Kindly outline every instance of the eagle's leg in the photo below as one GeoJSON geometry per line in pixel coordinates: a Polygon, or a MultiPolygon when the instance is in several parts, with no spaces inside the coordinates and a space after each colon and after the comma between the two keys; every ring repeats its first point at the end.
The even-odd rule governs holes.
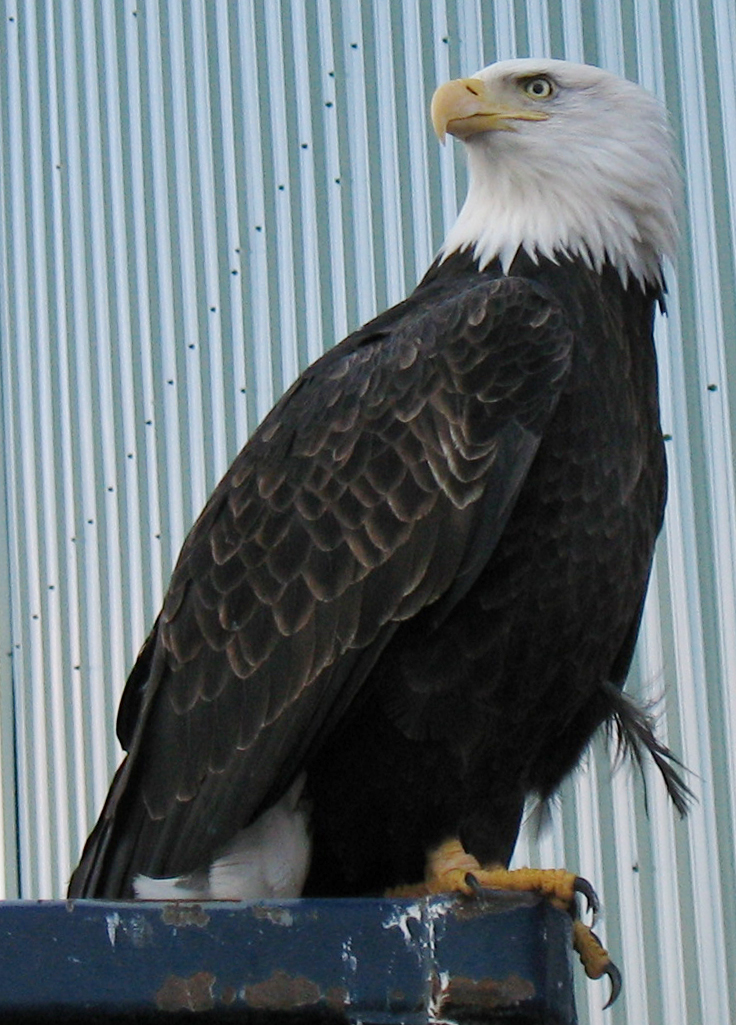
{"type": "Polygon", "coordinates": [[[471,896],[483,889],[493,889],[541,893],[555,906],[568,911],[573,917],[573,945],[588,976],[594,980],[608,974],[611,984],[611,994],[606,1008],[615,1001],[621,991],[621,974],[596,935],[578,916],[577,895],[582,894],[594,916],[598,910],[598,901],[594,891],[587,881],[566,870],[526,868],[511,870],[501,865],[481,866],[475,857],[467,853],[458,838],[445,842],[428,854],[425,881],[417,886],[399,888],[391,892],[395,896],[416,896],[447,892],[460,892],[471,896]]]}

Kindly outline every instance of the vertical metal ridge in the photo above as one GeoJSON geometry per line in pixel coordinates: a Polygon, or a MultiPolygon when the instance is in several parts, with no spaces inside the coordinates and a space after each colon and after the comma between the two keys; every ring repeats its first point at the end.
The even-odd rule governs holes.
{"type": "MultiPolygon", "coordinates": [[[[687,891],[681,895],[683,912],[687,915],[689,929],[680,934],[684,938],[694,926],[693,917],[699,915],[706,929],[710,913],[702,908],[710,903],[710,879],[708,875],[708,849],[713,823],[709,790],[712,781],[711,762],[707,726],[710,716],[708,698],[703,685],[706,675],[703,647],[702,604],[704,593],[701,585],[697,554],[698,539],[693,502],[692,456],[687,417],[684,409],[685,377],[681,328],[677,314],[679,294],[675,280],[670,283],[671,312],[660,339],[666,342],[659,347],[664,430],[673,437],[668,452],[670,487],[664,537],[664,554],[660,545],[660,564],[666,571],[670,599],[664,611],[670,617],[673,648],[669,654],[673,662],[670,671],[677,684],[668,707],[668,714],[676,714],[679,728],[675,735],[684,763],[693,774],[692,783],[696,798],[686,823],[687,843],[683,852],[687,867],[687,891]],[[693,882],[695,878],[703,880],[695,893],[693,882]]],[[[688,1021],[691,1013],[700,1014],[700,1008],[681,1008],[688,1015],[681,1020],[688,1021]]],[[[686,976],[692,970],[693,960],[686,963],[686,976]]],[[[688,997],[692,999],[692,990],[688,987],[688,997]]]]}
{"type": "MultiPolygon", "coordinates": [[[[73,745],[71,777],[74,781],[74,799],[70,804],[76,827],[71,836],[76,842],[87,823],[87,803],[92,804],[88,775],[86,719],[82,694],[83,645],[79,548],[77,544],[77,512],[79,497],[77,493],[73,446],[73,408],[66,289],[63,276],[65,230],[63,204],[64,168],[61,126],[56,115],[59,107],[59,75],[56,47],[47,49],[47,86],[49,98],[49,157],[52,162],[50,225],[53,251],[47,255],[49,279],[54,285],[49,311],[54,325],[54,344],[58,366],[55,398],[58,404],[60,424],[57,441],[61,449],[61,501],[63,505],[61,547],[64,552],[66,626],[67,648],[60,670],[72,665],[69,684],[71,712],[70,741],[73,745]]],[[[43,22],[47,40],[55,37],[56,23],[51,5],[47,4],[43,13],[43,22]]],[[[32,860],[22,863],[21,874],[32,866],[32,860]]],[[[65,866],[60,858],[59,875],[63,875],[65,866]]],[[[23,800],[33,800],[33,795],[26,793],[23,800]]]]}
{"type": "MultiPolygon", "coordinates": [[[[356,326],[367,321],[376,314],[375,265],[373,238],[373,213],[371,199],[370,165],[367,114],[365,52],[362,24],[362,5],[359,0],[346,0],[340,5],[341,13],[340,27],[342,31],[341,45],[344,74],[344,125],[347,130],[350,167],[350,194],[351,200],[350,223],[353,240],[352,266],[354,270],[355,308],[356,326]]],[[[337,12],[333,5],[333,19],[337,12]]]]}
{"type": "Polygon", "coordinates": [[[408,176],[412,186],[404,200],[409,200],[413,230],[411,239],[412,265],[418,268],[415,278],[420,278],[434,257],[434,247],[431,231],[430,195],[428,186],[429,168],[427,145],[433,137],[428,135],[428,112],[431,95],[426,95],[424,87],[425,80],[423,51],[421,43],[420,9],[416,4],[403,4],[402,8],[403,20],[403,36],[405,53],[410,55],[410,60],[405,62],[405,94],[409,126],[408,141],[408,176]]]}
{"type": "MultiPolygon", "coordinates": [[[[65,872],[70,862],[69,838],[67,754],[67,728],[63,673],[63,632],[60,589],[61,575],[59,544],[57,535],[58,509],[54,461],[53,387],[52,383],[53,347],[49,318],[49,284],[44,252],[47,227],[45,218],[42,171],[37,163],[46,149],[42,142],[39,69],[35,48],[29,45],[25,48],[28,72],[28,141],[32,164],[30,177],[32,242],[31,246],[34,299],[33,319],[38,353],[37,396],[35,402],[29,392],[27,409],[38,428],[38,445],[34,454],[40,467],[39,520],[42,542],[39,588],[38,616],[45,617],[44,694],[34,698],[39,704],[48,705],[46,730],[34,739],[40,759],[48,759],[48,786],[51,805],[49,809],[58,860],[52,886],[63,885],[65,872]]],[[[35,12],[28,11],[28,41],[36,35],[35,12]]]]}
{"type": "Polygon", "coordinates": [[[186,472],[188,500],[184,505],[186,524],[196,517],[206,501],[203,408],[200,361],[201,357],[197,305],[197,245],[194,238],[193,183],[190,163],[192,147],[190,128],[189,64],[184,42],[183,7],[178,4],[166,4],[167,32],[161,35],[161,43],[168,51],[165,57],[170,77],[164,87],[170,99],[171,124],[163,125],[170,133],[170,206],[169,237],[176,245],[168,243],[172,292],[175,320],[170,364],[166,384],[171,393],[171,415],[179,420],[180,429],[186,440],[186,472]],[[181,409],[181,397],[186,399],[181,409]]]}
{"type": "Polygon", "coordinates": [[[16,466],[18,478],[12,485],[11,505],[16,539],[22,523],[27,529],[26,543],[16,548],[17,569],[24,578],[25,614],[20,613],[14,625],[30,635],[30,688],[20,696],[17,709],[20,734],[22,738],[17,769],[20,796],[19,827],[29,837],[37,831],[41,839],[37,858],[32,858],[33,848],[27,840],[22,853],[37,871],[37,882],[42,889],[51,889],[50,796],[42,755],[46,745],[46,721],[43,691],[43,638],[41,616],[41,585],[39,577],[38,482],[36,476],[36,432],[30,358],[32,350],[32,299],[28,285],[32,274],[29,248],[26,167],[28,144],[25,129],[28,117],[21,84],[22,63],[20,31],[15,30],[8,42],[8,108],[9,140],[13,141],[10,154],[9,189],[11,248],[9,260],[14,301],[12,330],[19,343],[19,350],[11,355],[17,398],[14,413],[24,441],[16,466]],[[28,796],[34,786],[40,791],[32,811],[28,796]],[[31,738],[34,742],[27,747],[23,742],[31,738]]]}
{"type": "MultiPolygon", "coordinates": [[[[98,538],[99,558],[90,568],[90,587],[99,598],[100,615],[92,605],[87,620],[96,624],[96,642],[102,661],[99,671],[104,693],[106,719],[114,712],[121,688],[112,681],[122,679],[127,666],[123,630],[104,630],[105,621],[122,624],[123,618],[123,577],[120,544],[121,532],[117,449],[120,432],[120,400],[113,385],[114,342],[110,317],[111,301],[108,254],[115,253],[108,244],[106,200],[108,193],[103,164],[97,24],[94,3],[87,0],[77,13],[80,17],[73,27],[69,24],[68,54],[71,62],[72,35],[77,56],[77,68],[67,67],[68,82],[73,82],[78,95],[67,94],[70,103],[74,98],[84,111],[84,130],[77,138],[85,139],[85,153],[75,148],[73,174],[78,173],[82,182],[74,234],[79,237],[78,287],[90,336],[88,350],[77,350],[90,361],[92,372],[84,385],[90,389],[90,408],[97,422],[82,427],[91,432],[89,456],[92,464],[87,472],[94,478],[95,530],[98,538]],[[81,275],[87,279],[82,286],[81,275]]],[[[118,760],[110,743],[105,752],[109,773],[118,760]]],[[[83,406],[79,422],[85,418],[83,406]]]]}
{"type": "MultiPolygon", "coordinates": [[[[120,231],[130,224],[129,244],[132,250],[131,259],[124,262],[132,281],[130,292],[122,280],[119,291],[120,303],[130,300],[131,359],[135,362],[139,382],[132,402],[125,404],[129,414],[137,413],[132,434],[126,438],[126,460],[130,452],[134,458],[127,462],[140,494],[141,560],[145,568],[141,612],[144,622],[133,636],[130,659],[161,602],[164,579],[164,560],[160,539],[162,519],[160,487],[161,461],[157,442],[158,430],[154,370],[152,310],[152,257],[149,244],[141,69],[141,48],[146,46],[141,21],[126,7],[123,28],[115,42],[121,55],[120,68],[125,74],[126,92],[114,94],[121,97],[120,126],[126,126],[126,142],[129,152],[127,169],[120,168],[120,188],[117,192],[125,207],[125,221],[115,217],[113,222],[119,231],[113,236],[116,249],[122,242],[120,231]],[[128,190],[120,197],[120,189],[124,189],[127,180],[128,190]]],[[[118,27],[110,24],[112,5],[106,5],[106,23],[108,36],[118,27]]],[[[131,504],[135,498],[135,490],[131,489],[131,504]]],[[[116,134],[111,130],[111,138],[117,143],[116,134]]],[[[113,174],[113,185],[119,176],[113,174]]],[[[126,274],[122,265],[119,274],[126,274]]],[[[111,93],[109,103],[114,106],[111,93]]]]}
{"type": "Polygon", "coordinates": [[[317,18],[321,63],[318,73],[321,90],[323,130],[324,135],[328,224],[331,244],[330,250],[329,279],[327,286],[330,290],[333,333],[327,344],[339,341],[349,330],[348,321],[347,283],[345,277],[347,262],[343,222],[342,153],[340,145],[338,118],[338,100],[336,78],[336,64],[331,24],[331,10],[329,0],[317,0],[317,18]]]}
{"type": "MultiPolygon", "coordinates": [[[[699,20],[691,5],[676,3],[675,31],[681,86],[687,101],[681,105],[686,183],[692,246],[689,270],[692,277],[695,322],[698,330],[697,361],[699,366],[705,450],[710,525],[713,547],[719,654],[723,657],[722,645],[733,648],[734,571],[733,528],[734,501],[733,464],[728,425],[728,393],[723,350],[723,334],[716,254],[707,109],[704,95],[699,20]]],[[[730,1021],[728,987],[718,983],[726,977],[722,887],[718,854],[715,795],[711,786],[702,793],[703,833],[691,827],[689,832],[695,877],[708,879],[708,901],[701,893],[695,905],[695,924],[699,950],[700,984],[703,1020],[730,1021]]],[[[704,780],[713,780],[714,750],[704,692],[699,694],[700,757],[704,780]]],[[[701,692],[708,677],[705,662],[700,680],[701,692]]],[[[721,662],[720,671],[728,673],[727,663],[721,662]]],[[[697,810],[691,818],[697,822],[697,810]]]]}
{"type": "Polygon", "coordinates": [[[166,117],[163,103],[164,95],[163,59],[161,43],[160,18],[157,0],[146,4],[143,22],[146,70],[148,87],[145,98],[147,112],[145,145],[149,152],[151,183],[151,203],[153,210],[153,250],[152,269],[155,275],[151,283],[151,309],[155,314],[154,326],[160,351],[154,375],[154,401],[159,404],[160,411],[153,421],[157,436],[161,419],[162,454],[166,483],[165,499],[162,503],[169,535],[169,550],[163,561],[167,565],[172,565],[184,535],[185,511],[181,443],[177,401],[174,386],[177,376],[176,346],[178,327],[175,316],[174,289],[171,243],[173,237],[169,209],[169,161],[166,117]]]}
{"type": "Polygon", "coordinates": [[[377,119],[377,128],[380,156],[380,177],[383,223],[387,230],[381,240],[381,257],[385,268],[386,296],[389,306],[400,301],[406,293],[405,255],[406,241],[403,237],[397,245],[397,237],[403,225],[402,217],[401,166],[398,149],[397,82],[394,63],[392,14],[396,10],[389,5],[376,5],[374,9],[376,49],[377,106],[381,114],[377,119]]]}
{"type": "MultiPolygon", "coordinates": [[[[289,137],[291,133],[290,114],[287,110],[286,75],[269,75],[269,96],[271,157],[274,180],[273,202],[275,225],[274,241],[277,272],[275,278],[277,301],[274,306],[278,311],[278,345],[274,356],[279,359],[279,374],[277,388],[279,393],[289,387],[298,374],[298,349],[295,302],[294,246],[292,233],[291,172],[289,149],[289,137]]],[[[263,11],[266,46],[266,69],[285,67],[284,47],[282,35],[282,14],[280,1],[264,4],[263,11]]]]}
{"type": "Polygon", "coordinates": [[[296,106],[301,224],[301,267],[304,280],[304,295],[305,317],[303,328],[306,338],[304,348],[305,363],[311,363],[323,353],[325,343],[320,290],[320,278],[323,260],[319,245],[321,204],[318,197],[317,173],[315,158],[317,142],[314,124],[318,119],[312,107],[310,68],[319,55],[310,48],[309,18],[314,18],[313,6],[307,6],[306,0],[292,0],[290,11],[294,44],[294,80],[293,89],[296,106]]]}
{"type": "Polygon", "coordinates": [[[252,382],[254,427],[269,411],[275,398],[271,362],[271,295],[266,248],[263,157],[260,133],[249,127],[262,117],[260,95],[253,0],[244,0],[238,5],[239,23],[239,42],[241,57],[241,95],[248,103],[248,122],[243,134],[244,179],[246,198],[247,265],[250,278],[248,310],[250,314],[253,361],[253,378],[252,382]]]}
{"type": "MultiPolygon", "coordinates": [[[[655,945],[645,944],[645,949],[651,952],[647,960],[650,980],[656,980],[656,999],[653,1021],[677,1023],[686,1005],[684,956],[682,949],[676,938],[681,934],[682,926],[679,862],[676,841],[676,828],[671,803],[657,771],[650,762],[644,768],[647,808],[647,822],[650,846],[655,847],[660,870],[653,873],[652,917],[654,921],[655,945]]],[[[657,724],[659,738],[668,746],[674,746],[667,715],[662,712],[663,651],[664,647],[661,606],[662,596],[659,585],[659,557],[654,563],[643,619],[643,628],[639,650],[642,697],[658,713],[657,724]]]]}
{"type": "MultiPolygon", "coordinates": [[[[13,897],[19,890],[18,873],[19,824],[17,814],[18,777],[15,744],[16,716],[13,689],[14,680],[13,667],[14,626],[13,575],[16,560],[11,535],[12,515],[11,494],[14,460],[7,442],[12,436],[13,410],[11,379],[12,354],[10,350],[11,324],[9,305],[9,274],[5,244],[0,249],[0,382],[2,441],[0,452],[3,472],[0,476],[0,602],[7,613],[0,623],[0,776],[0,901],[13,897]]],[[[0,238],[4,242],[9,236],[6,215],[8,205],[5,161],[0,159],[0,238]]],[[[0,154],[8,153],[6,115],[8,107],[5,75],[0,73],[0,154]]],[[[4,34],[0,39],[0,67],[8,67],[6,39],[4,34]]]]}
{"type": "Polygon", "coordinates": [[[227,322],[220,308],[214,311],[220,320],[220,331],[230,339],[230,364],[232,368],[231,399],[234,410],[234,423],[230,426],[228,438],[228,452],[235,451],[247,435],[248,422],[245,320],[243,287],[244,277],[239,273],[243,247],[240,219],[241,188],[238,179],[238,163],[236,149],[234,85],[234,71],[230,55],[230,40],[231,26],[234,34],[236,13],[227,5],[220,3],[215,7],[218,70],[219,114],[224,159],[223,176],[224,182],[225,252],[223,264],[228,283],[220,293],[221,301],[227,296],[229,315],[227,322]]]}
{"type": "Polygon", "coordinates": [[[205,5],[196,4],[191,7],[191,38],[193,74],[192,78],[195,140],[191,161],[196,164],[199,199],[198,234],[194,241],[195,250],[201,250],[202,280],[196,290],[198,334],[197,349],[201,363],[200,370],[203,380],[204,430],[205,468],[203,484],[205,499],[227,467],[228,451],[225,413],[231,407],[225,396],[223,341],[219,311],[221,306],[220,281],[217,251],[217,232],[218,226],[216,200],[217,180],[215,172],[213,146],[213,110],[208,53],[212,42],[209,37],[205,5]]]}
{"type": "Polygon", "coordinates": [[[585,61],[585,48],[583,26],[583,11],[580,3],[573,2],[562,2],[562,31],[564,47],[564,52],[560,56],[568,60],[580,63],[585,61]]]}
{"type": "MultiPolygon", "coordinates": [[[[576,822],[586,826],[569,831],[569,848],[573,847],[564,863],[574,865],[583,877],[593,882],[604,909],[608,909],[610,892],[606,884],[603,865],[603,844],[597,768],[592,751],[587,751],[580,770],[574,777],[571,788],[574,799],[574,810],[576,822]]],[[[578,979],[578,1012],[582,1020],[587,1020],[593,1025],[603,1025],[605,1020],[599,992],[589,985],[583,986],[578,979]],[[586,1018],[581,1015],[582,1007],[588,1012],[586,1018]]],[[[595,928],[605,946],[608,942],[608,916],[604,914],[603,921],[595,928]]],[[[612,955],[616,959],[617,953],[612,955]]]]}
{"type": "Polygon", "coordinates": [[[528,56],[534,56],[547,57],[551,56],[550,20],[547,0],[527,0],[525,7],[527,24],[528,46],[528,56]]]}
{"type": "MultiPolygon", "coordinates": [[[[125,579],[126,614],[120,606],[116,610],[118,618],[131,620],[132,630],[120,635],[122,650],[110,676],[115,695],[119,695],[119,685],[114,683],[118,669],[124,671],[132,655],[131,631],[138,638],[144,632],[146,611],[143,598],[142,522],[136,458],[137,441],[135,422],[136,409],[131,290],[127,259],[114,259],[115,254],[128,254],[130,247],[125,215],[125,178],[120,107],[113,99],[121,94],[113,7],[103,4],[99,12],[100,28],[99,50],[89,48],[86,88],[90,89],[96,65],[88,63],[96,56],[104,73],[99,83],[104,108],[96,113],[100,124],[98,135],[106,134],[106,144],[104,156],[102,140],[98,142],[105,180],[99,180],[99,207],[108,209],[105,226],[103,238],[94,238],[95,249],[99,245],[113,256],[112,266],[102,267],[110,283],[100,284],[101,289],[109,288],[111,347],[110,378],[118,379],[115,387],[110,380],[110,401],[117,411],[116,435],[111,439],[107,486],[114,486],[117,494],[120,537],[124,539],[128,554],[125,564],[117,567],[119,580],[125,579]]],[[[119,538],[113,537],[113,548],[119,538]]]]}
{"type": "MultiPolygon", "coordinates": [[[[442,223],[442,237],[448,232],[459,211],[457,184],[458,171],[454,148],[446,141],[439,154],[440,188],[442,223]]],[[[437,85],[453,77],[450,61],[451,49],[446,5],[444,0],[433,0],[432,21],[432,28],[434,40],[434,63],[435,81],[437,85]]]]}

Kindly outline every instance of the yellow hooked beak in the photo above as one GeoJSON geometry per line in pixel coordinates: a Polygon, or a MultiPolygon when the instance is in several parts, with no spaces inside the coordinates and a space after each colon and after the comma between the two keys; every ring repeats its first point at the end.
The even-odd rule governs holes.
{"type": "Polygon", "coordinates": [[[440,142],[444,144],[447,133],[463,139],[478,133],[496,130],[514,131],[513,122],[519,120],[534,121],[547,120],[549,115],[543,112],[510,105],[495,95],[480,78],[467,78],[449,81],[438,88],[434,94],[431,106],[431,115],[434,128],[440,142]]]}

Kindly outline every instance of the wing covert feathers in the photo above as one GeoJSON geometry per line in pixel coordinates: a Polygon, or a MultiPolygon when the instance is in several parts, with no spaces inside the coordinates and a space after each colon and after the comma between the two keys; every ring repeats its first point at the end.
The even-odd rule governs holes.
{"type": "Polygon", "coordinates": [[[433,603],[451,605],[458,575],[466,589],[486,562],[509,513],[564,382],[573,338],[555,301],[531,283],[511,278],[490,280],[473,275],[460,287],[433,289],[432,302],[408,301],[348,338],[307,370],[275,407],[230,467],[184,544],[160,617],[126,688],[119,716],[120,736],[130,753],[73,883],[74,892],[84,892],[88,875],[103,891],[118,888],[129,874],[170,875],[191,871],[288,786],[337,713],[349,703],[398,624],[433,603]]]}

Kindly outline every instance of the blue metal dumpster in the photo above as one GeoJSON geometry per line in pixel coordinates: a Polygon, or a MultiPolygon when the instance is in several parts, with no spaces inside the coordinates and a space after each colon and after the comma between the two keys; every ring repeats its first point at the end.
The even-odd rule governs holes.
{"type": "Polygon", "coordinates": [[[570,918],[535,896],[499,893],[471,899],[440,897],[419,900],[343,899],[250,903],[123,903],[80,900],[63,902],[8,902],[0,905],[0,1021],[145,1022],[149,1021],[342,1022],[419,1025],[428,1022],[453,1022],[575,1025],[570,955],[570,918]]]}

